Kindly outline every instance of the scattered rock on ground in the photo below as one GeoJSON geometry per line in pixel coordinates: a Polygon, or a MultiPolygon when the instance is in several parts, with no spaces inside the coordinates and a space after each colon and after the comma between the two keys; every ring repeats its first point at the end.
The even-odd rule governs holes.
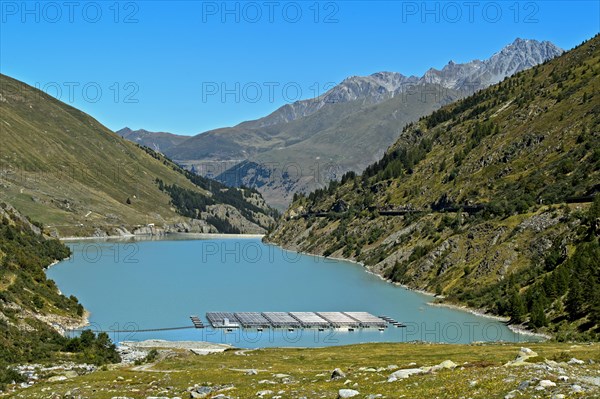
{"type": "Polygon", "coordinates": [[[345,398],[350,398],[356,396],[360,394],[358,391],[350,389],[340,389],[338,392],[338,398],[342,399],[345,398]]]}

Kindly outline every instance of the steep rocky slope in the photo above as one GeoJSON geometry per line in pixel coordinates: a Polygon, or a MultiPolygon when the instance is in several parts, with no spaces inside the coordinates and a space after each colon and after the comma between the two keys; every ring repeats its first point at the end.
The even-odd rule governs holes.
{"type": "Polygon", "coordinates": [[[443,108],[407,127],[381,160],[368,167],[362,175],[347,173],[341,180],[306,196],[298,195],[283,219],[267,239],[290,248],[324,255],[339,256],[364,262],[369,269],[394,281],[445,296],[452,300],[511,316],[515,323],[527,322],[531,326],[567,337],[578,332],[593,333],[600,317],[600,297],[590,292],[598,292],[600,250],[597,238],[600,212],[600,199],[589,206],[600,187],[600,38],[596,37],[558,58],[518,74],[472,96],[443,108]]]}

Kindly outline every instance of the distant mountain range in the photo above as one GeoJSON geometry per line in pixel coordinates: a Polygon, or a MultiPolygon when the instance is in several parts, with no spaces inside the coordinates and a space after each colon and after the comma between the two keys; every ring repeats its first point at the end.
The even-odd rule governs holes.
{"type": "Polygon", "coordinates": [[[183,142],[189,138],[189,136],[185,136],[164,132],[150,132],[142,129],[138,130],[132,130],[127,127],[116,132],[118,134],[122,137],[133,142],[150,148],[156,151],[163,152],[170,148],[183,142]]]}
{"type": "Polygon", "coordinates": [[[462,64],[450,62],[440,70],[432,68],[421,77],[407,76],[394,72],[380,72],[367,76],[352,76],[319,97],[284,105],[269,115],[256,120],[243,122],[236,126],[208,131],[189,138],[127,129],[116,132],[124,137],[160,150],[179,163],[227,184],[256,187],[274,207],[286,208],[295,192],[308,192],[327,183],[349,170],[360,171],[380,157],[388,146],[396,140],[405,125],[447,104],[501,81],[506,77],[563,54],[563,50],[547,41],[517,39],[485,61],[477,60],[462,64]]]}

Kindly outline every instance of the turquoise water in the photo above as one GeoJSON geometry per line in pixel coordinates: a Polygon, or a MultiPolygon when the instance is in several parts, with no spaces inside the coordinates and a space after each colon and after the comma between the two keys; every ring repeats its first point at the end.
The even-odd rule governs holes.
{"type": "Polygon", "coordinates": [[[47,273],[66,295],[75,295],[90,312],[90,328],[109,332],[114,341],[154,339],[177,340],[199,340],[232,344],[239,347],[296,346],[323,346],[367,342],[425,341],[459,343],[478,341],[524,341],[532,338],[513,333],[503,323],[456,310],[426,305],[432,298],[385,282],[353,263],[300,254],[262,243],[258,238],[190,239],[181,236],[164,240],[80,241],[66,243],[73,249],[73,256],[49,269],[47,273]],[[360,329],[353,332],[338,330],[317,331],[309,329],[290,332],[286,330],[242,331],[227,332],[210,328],[147,332],[136,331],[144,329],[191,326],[190,315],[199,315],[206,325],[206,311],[366,311],[376,315],[387,315],[406,324],[406,328],[391,327],[382,332],[375,329],[360,329]]]}

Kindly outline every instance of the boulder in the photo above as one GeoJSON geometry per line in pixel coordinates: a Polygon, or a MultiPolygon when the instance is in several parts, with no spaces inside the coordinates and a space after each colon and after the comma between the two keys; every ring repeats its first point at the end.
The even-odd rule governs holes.
{"type": "Polygon", "coordinates": [[[582,387],[579,385],[575,384],[571,386],[571,392],[579,394],[582,393],[584,393],[584,391],[582,387]]]}
{"type": "Polygon", "coordinates": [[[356,396],[360,394],[361,393],[357,391],[352,389],[340,389],[338,392],[338,398],[342,398],[340,399],[346,398],[350,398],[356,396]]]}
{"type": "Polygon", "coordinates": [[[527,360],[531,358],[539,356],[538,355],[538,354],[532,350],[528,348],[522,347],[517,355],[516,359],[505,364],[505,366],[519,366],[527,364],[526,361],[527,360]]]}
{"type": "Polygon", "coordinates": [[[397,380],[400,379],[405,379],[413,375],[417,374],[421,374],[425,372],[423,369],[417,368],[413,368],[409,369],[404,369],[398,370],[391,374],[388,378],[388,382],[392,382],[397,380]]]}
{"type": "Polygon", "coordinates": [[[437,366],[443,369],[449,369],[451,370],[457,367],[457,364],[450,360],[446,360],[444,361],[437,366]]]}
{"type": "Polygon", "coordinates": [[[334,380],[339,379],[346,378],[346,374],[340,369],[339,368],[335,368],[332,373],[331,375],[331,379],[334,380]]]}
{"type": "Polygon", "coordinates": [[[542,387],[546,388],[551,387],[555,387],[556,385],[557,384],[552,381],[548,380],[542,380],[539,382],[539,386],[542,387]]]}

